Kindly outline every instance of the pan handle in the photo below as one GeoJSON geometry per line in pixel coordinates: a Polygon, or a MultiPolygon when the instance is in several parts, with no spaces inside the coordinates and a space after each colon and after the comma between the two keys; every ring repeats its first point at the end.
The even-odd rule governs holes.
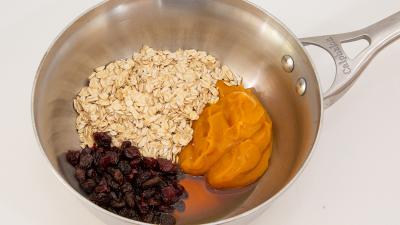
{"type": "Polygon", "coordinates": [[[300,39],[300,40],[304,46],[311,45],[319,46],[327,51],[333,58],[336,65],[336,73],[334,81],[332,85],[324,94],[324,107],[327,108],[333,104],[345,94],[368,64],[372,57],[387,45],[400,37],[400,12],[399,12],[370,26],[357,31],[346,33],[314,37],[304,38],[300,39]],[[369,42],[369,46],[352,59],[345,53],[342,47],[342,43],[346,43],[360,40],[364,39],[369,42]]]}

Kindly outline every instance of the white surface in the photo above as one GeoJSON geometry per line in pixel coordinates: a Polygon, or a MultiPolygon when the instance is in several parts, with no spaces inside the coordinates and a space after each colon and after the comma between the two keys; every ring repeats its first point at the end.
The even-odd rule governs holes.
{"type": "MultiPolygon", "coordinates": [[[[318,225],[322,224],[343,225],[391,225],[400,224],[400,149],[399,145],[400,109],[400,72],[399,68],[400,48],[400,41],[396,41],[379,54],[371,63],[359,80],[344,98],[326,111],[323,129],[318,146],[308,166],[299,180],[260,217],[255,220],[252,225],[270,224],[275,225],[318,225]]],[[[61,0],[10,1],[0,0],[2,8],[0,16],[0,91],[1,95],[0,126],[1,153],[0,160],[0,224],[65,225],[104,224],[87,211],[57,180],[44,162],[33,136],[30,112],[30,97],[33,78],[42,56],[50,43],[63,28],[84,11],[99,1],[95,0],[61,0]]],[[[292,29],[299,37],[349,31],[368,25],[399,10],[400,0],[338,0],[332,1],[312,0],[292,1],[270,0],[259,0],[255,2],[265,8],[292,29]]],[[[328,82],[327,69],[333,67],[317,54],[313,54],[315,62],[320,68],[324,85],[328,82]]]]}

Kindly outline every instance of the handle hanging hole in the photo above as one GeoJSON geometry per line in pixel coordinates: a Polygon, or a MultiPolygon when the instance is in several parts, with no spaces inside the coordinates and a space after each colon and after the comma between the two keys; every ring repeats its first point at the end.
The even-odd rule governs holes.
{"type": "Polygon", "coordinates": [[[343,49],[349,58],[353,59],[355,58],[364,50],[370,45],[370,43],[367,39],[363,38],[360,38],[360,39],[352,41],[342,42],[341,45],[343,49]]]}

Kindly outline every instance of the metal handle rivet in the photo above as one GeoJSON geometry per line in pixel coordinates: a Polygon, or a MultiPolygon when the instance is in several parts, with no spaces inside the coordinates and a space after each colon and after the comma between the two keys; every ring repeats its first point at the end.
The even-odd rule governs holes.
{"type": "Polygon", "coordinates": [[[307,83],[305,79],[306,78],[299,78],[297,81],[296,86],[296,90],[297,94],[300,94],[298,95],[303,96],[305,94],[307,87],[307,83]]]}
{"type": "Polygon", "coordinates": [[[294,69],[294,61],[292,57],[288,55],[284,55],[286,56],[283,56],[281,61],[283,70],[289,73],[291,73],[294,69]]]}

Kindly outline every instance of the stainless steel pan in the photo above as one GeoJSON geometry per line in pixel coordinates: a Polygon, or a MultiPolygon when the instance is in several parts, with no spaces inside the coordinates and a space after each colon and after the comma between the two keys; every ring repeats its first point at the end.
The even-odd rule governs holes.
{"type": "Polygon", "coordinates": [[[72,175],[72,170],[64,160],[63,154],[66,150],[79,147],[77,134],[74,127],[75,113],[72,106],[72,99],[85,84],[92,69],[116,59],[128,57],[144,44],[160,49],[175,50],[179,48],[204,50],[217,57],[239,74],[243,76],[245,85],[254,89],[272,116],[274,127],[274,143],[270,169],[257,184],[240,193],[227,194],[226,202],[217,208],[188,215],[180,215],[178,222],[182,224],[205,223],[242,223],[260,213],[298,177],[314,148],[319,132],[323,111],[338,100],[351,86],[372,57],[386,45],[400,36],[400,12],[364,29],[348,33],[309,38],[299,39],[275,18],[265,11],[247,2],[238,0],[113,0],[99,5],[82,16],[68,27],[51,46],[42,61],[38,70],[33,92],[33,121],[37,137],[47,161],[59,180],[95,213],[109,224],[130,224],[134,221],[117,216],[94,205],[81,195],[79,188],[72,175]],[[328,91],[322,93],[316,72],[311,60],[303,45],[317,45],[328,51],[334,59],[337,69],[335,81],[328,91]],[[353,41],[366,38],[370,45],[353,59],[349,58],[343,50],[341,43],[353,41]]]}

